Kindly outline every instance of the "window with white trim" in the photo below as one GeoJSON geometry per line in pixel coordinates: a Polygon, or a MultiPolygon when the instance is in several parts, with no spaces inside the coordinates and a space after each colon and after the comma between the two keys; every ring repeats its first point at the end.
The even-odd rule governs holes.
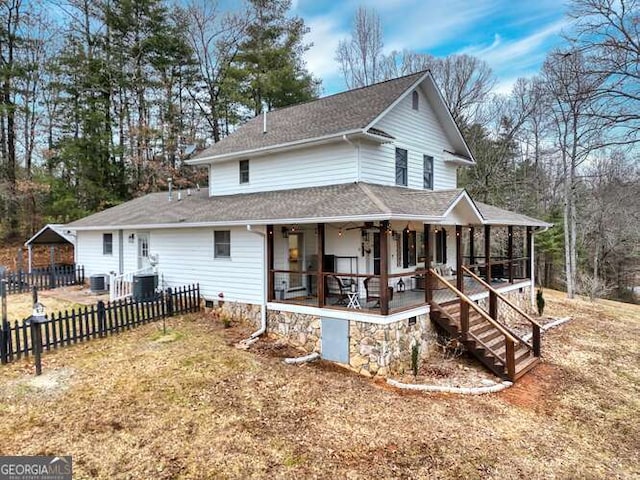
{"type": "Polygon", "coordinates": [[[423,167],[424,169],[423,173],[423,177],[424,189],[433,190],[434,180],[433,170],[434,164],[434,159],[432,156],[424,155],[423,158],[423,167]]]}
{"type": "Polygon", "coordinates": [[[396,162],[395,168],[396,176],[396,185],[404,186],[408,186],[408,165],[407,161],[408,157],[408,153],[406,149],[396,148],[395,156],[396,162]]]}
{"type": "Polygon", "coordinates": [[[231,239],[229,230],[215,230],[214,233],[214,258],[230,258],[231,248],[231,239]]]}
{"type": "Polygon", "coordinates": [[[240,184],[244,184],[249,183],[249,160],[240,160],[239,163],[239,182],[240,184]]]}
{"type": "Polygon", "coordinates": [[[103,236],[103,255],[112,255],[113,253],[113,234],[111,233],[104,233],[103,236]]]}

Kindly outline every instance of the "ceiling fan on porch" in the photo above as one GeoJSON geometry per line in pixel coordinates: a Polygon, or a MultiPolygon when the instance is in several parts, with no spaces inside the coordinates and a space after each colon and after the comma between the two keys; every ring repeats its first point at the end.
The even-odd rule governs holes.
{"type": "Polygon", "coordinates": [[[363,225],[345,228],[346,231],[359,229],[362,230],[367,230],[376,228],[380,228],[375,226],[373,222],[364,222],[364,224],[363,225]]]}

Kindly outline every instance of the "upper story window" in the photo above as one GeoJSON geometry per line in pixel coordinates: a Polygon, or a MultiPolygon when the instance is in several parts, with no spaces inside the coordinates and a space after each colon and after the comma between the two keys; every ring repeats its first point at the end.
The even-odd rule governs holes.
{"type": "Polygon", "coordinates": [[[214,233],[214,258],[230,258],[231,248],[230,230],[215,230],[214,233]]]}
{"type": "Polygon", "coordinates": [[[239,161],[239,183],[242,184],[249,183],[249,160],[243,160],[239,161]]]}
{"type": "Polygon", "coordinates": [[[408,155],[407,150],[399,148],[396,148],[395,154],[396,166],[396,185],[404,186],[408,186],[408,165],[407,161],[408,155]]]}
{"type": "Polygon", "coordinates": [[[424,155],[423,158],[424,170],[423,175],[424,185],[424,189],[428,189],[433,190],[434,181],[433,168],[434,167],[433,162],[434,160],[432,156],[424,155]]]}
{"type": "Polygon", "coordinates": [[[419,95],[417,91],[413,91],[412,94],[412,106],[413,110],[419,110],[419,95]]]}
{"type": "Polygon", "coordinates": [[[103,236],[103,255],[112,255],[113,253],[113,234],[111,233],[104,233],[103,236]]]}

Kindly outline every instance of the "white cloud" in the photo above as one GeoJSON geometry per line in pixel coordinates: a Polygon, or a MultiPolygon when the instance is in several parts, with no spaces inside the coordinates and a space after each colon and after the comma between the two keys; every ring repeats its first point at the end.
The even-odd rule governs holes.
{"type": "Polygon", "coordinates": [[[459,53],[465,53],[476,56],[486,61],[493,68],[499,70],[506,67],[511,69],[518,68],[526,68],[538,64],[545,53],[545,45],[548,40],[560,33],[567,24],[566,20],[560,20],[550,24],[526,37],[513,41],[506,41],[497,34],[495,35],[494,40],[490,46],[471,46],[464,49],[459,53]]]}
{"type": "Polygon", "coordinates": [[[335,53],[340,40],[348,36],[348,32],[343,30],[341,25],[331,16],[322,16],[320,17],[314,17],[306,21],[306,25],[310,28],[310,32],[306,35],[305,40],[313,44],[305,54],[305,58],[308,70],[317,77],[324,79],[339,76],[339,66],[335,59],[335,53]]]}

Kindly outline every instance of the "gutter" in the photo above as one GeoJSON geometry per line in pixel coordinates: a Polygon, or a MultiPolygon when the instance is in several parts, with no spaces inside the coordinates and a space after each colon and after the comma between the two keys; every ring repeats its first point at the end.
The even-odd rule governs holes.
{"type": "Polygon", "coordinates": [[[256,234],[262,237],[264,241],[262,242],[263,248],[263,263],[265,270],[263,277],[263,296],[261,304],[261,324],[258,330],[254,332],[246,339],[240,342],[249,345],[255,342],[261,335],[265,333],[267,326],[267,274],[268,276],[267,267],[267,261],[266,259],[267,251],[265,243],[266,241],[266,233],[252,229],[251,225],[247,224],[246,227],[248,232],[256,234]]]}

